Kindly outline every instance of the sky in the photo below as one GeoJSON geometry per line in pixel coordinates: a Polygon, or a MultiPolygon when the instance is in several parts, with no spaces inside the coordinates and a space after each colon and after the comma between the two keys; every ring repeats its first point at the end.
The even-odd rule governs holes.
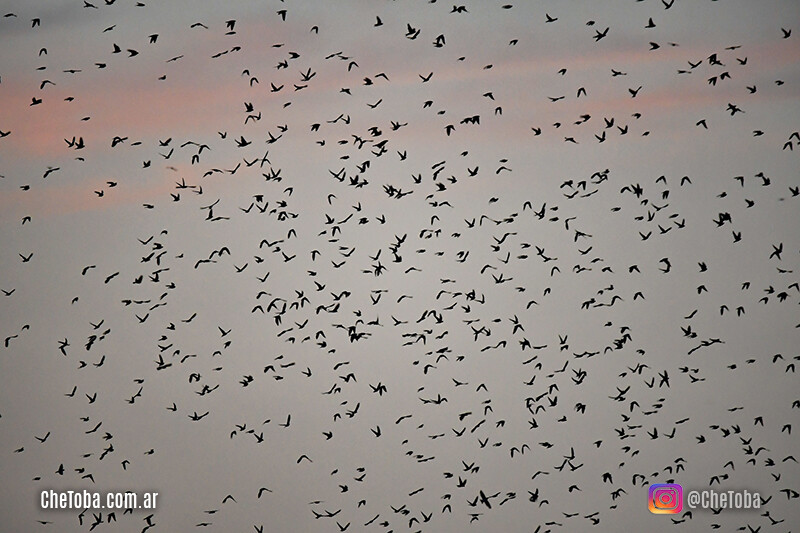
{"type": "Polygon", "coordinates": [[[301,1],[169,2],[101,1],[9,2],[0,7],[0,330],[0,517],[3,531],[190,531],[618,531],[791,530],[800,522],[797,429],[798,302],[800,105],[800,4],[788,1],[682,0],[582,2],[301,1]],[[685,490],[749,490],[765,501],[760,509],[652,514],[647,507],[648,486],[658,483],[680,483],[685,490]],[[39,495],[46,490],[159,492],[156,510],[42,510],[39,495]]]}

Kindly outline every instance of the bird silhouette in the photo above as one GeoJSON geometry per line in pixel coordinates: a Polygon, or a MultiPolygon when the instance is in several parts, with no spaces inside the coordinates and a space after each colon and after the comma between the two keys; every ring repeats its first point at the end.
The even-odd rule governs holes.
{"type": "MultiPolygon", "coordinates": [[[[197,497],[162,506],[157,521],[208,528],[269,530],[262,511],[303,531],[380,529],[451,530],[476,521],[492,532],[525,521],[532,532],[610,525],[619,509],[636,504],[653,484],[678,482],[690,469],[716,490],[757,489],[764,513],[676,513],[671,522],[699,529],[778,530],[794,516],[792,416],[800,401],[789,400],[796,368],[798,240],[794,149],[800,142],[790,105],[794,91],[791,7],[663,1],[629,10],[590,11],[569,5],[499,4],[365,4],[344,0],[329,10],[241,3],[173,9],[150,2],[91,1],[48,9],[24,6],[0,19],[7,49],[31,52],[7,55],[0,80],[6,97],[0,123],[3,260],[3,405],[0,416],[9,445],[8,486],[57,486],[59,481],[125,487],[149,471],[154,484],[175,495],[192,483],[197,497]],[[681,33],[669,32],[675,14],[685,18],[681,33]]],[[[83,508],[54,514],[25,505],[21,490],[1,504],[13,522],[93,529],[118,521],[121,529],[155,530],[156,514],[83,508]]]]}

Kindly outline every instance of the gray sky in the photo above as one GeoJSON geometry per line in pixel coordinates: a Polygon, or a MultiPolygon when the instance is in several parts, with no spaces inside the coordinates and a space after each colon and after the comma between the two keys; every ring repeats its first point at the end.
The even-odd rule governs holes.
{"type": "Polygon", "coordinates": [[[191,2],[5,2],[0,20],[0,289],[0,413],[1,531],[88,531],[102,511],[96,530],[142,531],[150,511],[137,510],[108,523],[108,510],[42,511],[37,500],[42,489],[157,491],[153,531],[401,531],[533,531],[706,529],[788,531],[799,523],[797,441],[798,276],[799,8],[795,2],[690,1],[530,2],[191,2]],[[647,509],[647,485],[668,481],[689,489],[747,489],[769,500],[758,510],[654,516],[647,509]]]}

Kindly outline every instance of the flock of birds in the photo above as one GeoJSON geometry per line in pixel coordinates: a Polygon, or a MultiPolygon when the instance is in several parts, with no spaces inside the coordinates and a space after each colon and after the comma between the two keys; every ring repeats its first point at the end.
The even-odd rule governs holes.
{"type": "Polygon", "coordinates": [[[48,398],[33,414],[29,399],[0,392],[0,455],[6,484],[26,495],[51,487],[99,490],[144,487],[161,492],[159,509],[43,511],[26,499],[0,501],[2,520],[26,529],[93,531],[531,531],[620,530],[626,522],[653,530],[791,531],[800,525],[797,420],[800,182],[795,161],[800,133],[768,115],[770,101],[796,110],[797,46],[791,27],[776,27],[766,38],[773,54],[793,56],[786,78],[759,69],[747,44],[688,51],[659,29],[691,16],[691,7],[675,1],[628,1],[630,14],[617,22],[567,7],[487,2],[447,5],[435,0],[405,8],[395,2],[337,6],[354,12],[348,32],[299,1],[256,6],[256,18],[186,12],[168,35],[151,2],[85,1],[68,5],[60,15],[80,23],[92,57],[47,35],[64,28],[26,3],[0,20],[0,38],[38,44],[15,52],[29,61],[20,73],[0,70],[2,189],[15,203],[4,208],[0,384],[48,398]],[[746,488],[761,495],[756,511],[685,510],[673,516],[651,516],[646,508],[647,485],[666,482],[713,489],[746,488]],[[590,75],[570,63],[541,66],[542,87],[520,95],[508,89],[527,68],[539,68],[531,34],[558,35],[561,25],[584,38],[576,47],[602,68],[590,75]],[[683,108],[675,126],[658,117],[659,100],[646,100],[662,86],[703,96],[703,115],[683,108]],[[699,144],[719,158],[726,144],[759,156],[757,161],[676,160],[699,144]],[[73,211],[50,213],[44,200],[54,183],[70,190],[73,211]],[[674,166],[629,166],[637,157],[656,158],[673,143],[674,166]],[[643,56],[670,66],[661,79],[642,76],[643,56]],[[146,111],[161,99],[181,112],[161,122],[146,111]],[[623,28],[632,54],[620,56],[614,40],[623,28]],[[48,153],[29,152],[32,135],[31,124],[48,153]],[[50,253],[66,241],[77,251],[65,258],[50,253]],[[564,156],[564,168],[533,163],[564,156]],[[199,97],[181,83],[205,84],[199,97]]]}

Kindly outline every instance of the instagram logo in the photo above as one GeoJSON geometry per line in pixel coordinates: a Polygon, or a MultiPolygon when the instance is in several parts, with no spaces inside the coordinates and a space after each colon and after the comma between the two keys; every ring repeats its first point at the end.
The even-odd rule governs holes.
{"type": "Polygon", "coordinates": [[[654,484],[649,486],[648,503],[649,509],[651,513],[660,514],[675,514],[680,513],[682,509],[683,493],[681,485],[677,484],[654,484]]]}

